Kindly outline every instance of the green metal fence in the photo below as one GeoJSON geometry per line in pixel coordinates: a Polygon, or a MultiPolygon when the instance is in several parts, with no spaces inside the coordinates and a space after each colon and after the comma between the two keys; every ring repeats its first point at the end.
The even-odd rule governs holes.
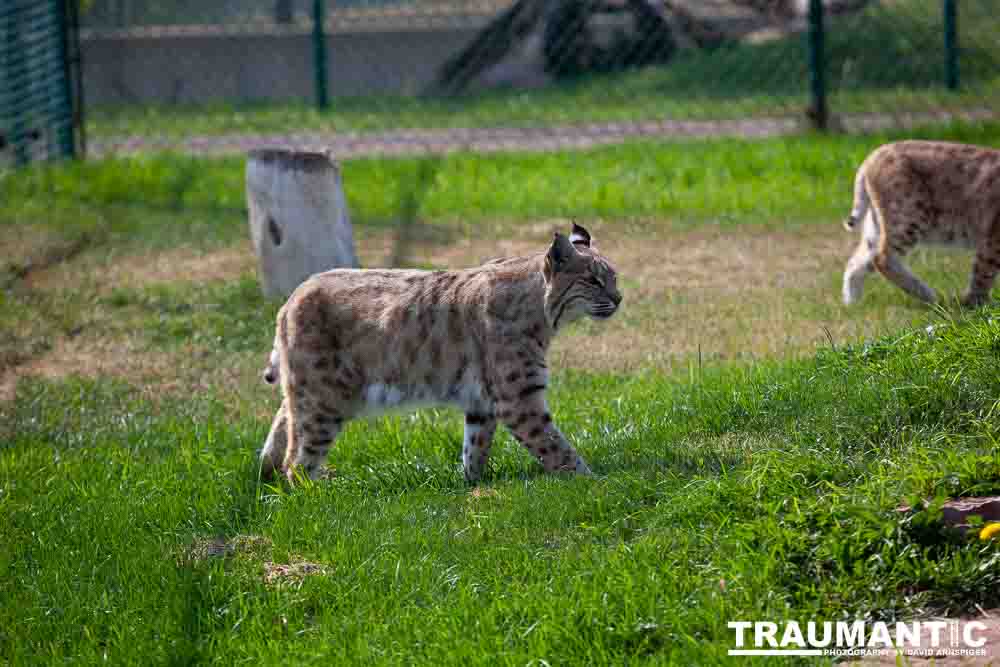
{"type": "MultiPolygon", "coordinates": [[[[1000,107],[1000,19],[995,0],[606,0],[249,0],[237,3],[212,0],[89,0],[81,17],[89,134],[94,155],[165,149],[195,152],[239,152],[264,144],[324,144],[344,155],[505,147],[554,147],[612,141],[639,135],[772,134],[809,128],[857,131],[958,119],[990,119],[1000,107]]],[[[24,160],[33,126],[53,124],[38,117],[64,118],[68,107],[67,78],[58,67],[70,39],[42,41],[40,34],[55,34],[61,3],[8,1],[4,10],[4,121],[24,160]],[[51,29],[34,28],[33,51],[16,46],[32,20],[51,29]]]]}
{"type": "Polygon", "coordinates": [[[24,164],[34,160],[76,156],[82,148],[82,135],[76,132],[78,113],[79,79],[74,65],[79,63],[79,47],[74,27],[78,5],[76,1],[54,0],[5,0],[0,6],[0,163],[24,164]]]}
{"type": "Polygon", "coordinates": [[[820,0],[810,0],[808,44],[812,86],[809,111],[817,126],[825,129],[832,114],[851,119],[873,114],[890,114],[889,121],[922,111],[927,118],[950,115],[961,118],[990,117],[1000,98],[1000,44],[995,31],[1000,24],[992,2],[974,0],[960,4],[955,0],[884,3],[864,11],[837,17],[827,16],[820,0]]]}

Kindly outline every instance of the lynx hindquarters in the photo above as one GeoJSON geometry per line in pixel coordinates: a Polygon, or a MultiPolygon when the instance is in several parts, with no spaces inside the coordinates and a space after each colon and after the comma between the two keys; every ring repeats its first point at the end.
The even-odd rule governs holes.
{"type": "Polygon", "coordinates": [[[862,221],[861,242],[845,267],[842,298],[847,306],[860,300],[865,277],[873,268],[915,298],[927,302],[937,301],[936,292],[910,272],[901,259],[919,242],[962,246],[975,249],[976,253],[969,287],[962,300],[965,305],[977,305],[987,300],[1000,266],[1000,150],[946,142],[906,141],[884,145],[872,152],[856,173],[853,209],[844,226],[851,230],[862,221]]]}
{"type": "Polygon", "coordinates": [[[570,237],[557,234],[547,253],[495,261],[465,271],[337,270],[315,275],[297,289],[278,313],[275,346],[265,377],[280,382],[284,398],[260,457],[265,476],[280,469],[292,480],[297,468],[315,478],[332,442],[348,419],[392,408],[443,403],[457,406],[466,413],[462,458],[466,479],[474,483],[484,474],[497,422],[503,423],[548,471],[590,472],[586,464],[554,424],[545,399],[548,377],[545,355],[552,337],[564,324],[584,316],[605,320],[616,312],[621,300],[612,265],[591,247],[590,234],[576,224],[570,237]]]}

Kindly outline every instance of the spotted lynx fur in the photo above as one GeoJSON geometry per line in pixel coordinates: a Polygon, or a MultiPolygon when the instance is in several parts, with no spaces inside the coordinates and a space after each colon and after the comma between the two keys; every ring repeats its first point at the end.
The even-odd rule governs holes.
{"type": "Polygon", "coordinates": [[[918,242],[954,245],[975,249],[975,257],[969,286],[961,301],[966,305],[975,306],[986,301],[1000,267],[1000,150],[947,142],[903,141],[881,146],[869,155],[856,174],[853,210],[844,225],[850,230],[863,221],[861,242],[846,266],[843,283],[843,301],[849,305],[860,300],[865,277],[873,268],[911,295],[926,302],[935,302],[935,291],[910,272],[901,260],[918,242]]]}
{"type": "Polygon", "coordinates": [[[495,260],[477,268],[458,271],[377,270],[335,270],[313,276],[297,289],[278,313],[274,351],[264,374],[266,381],[280,382],[284,398],[262,453],[262,472],[268,476],[280,468],[291,480],[299,467],[312,478],[318,474],[333,441],[348,419],[393,408],[450,403],[466,413],[462,459],[466,479],[473,483],[482,477],[498,420],[550,471],[590,472],[589,468],[554,424],[545,397],[549,374],[544,357],[554,335],[569,322],[585,316],[604,320],[615,313],[621,301],[613,266],[591,246],[591,236],[577,224],[569,237],[558,234],[546,252],[531,256],[495,260]]]}

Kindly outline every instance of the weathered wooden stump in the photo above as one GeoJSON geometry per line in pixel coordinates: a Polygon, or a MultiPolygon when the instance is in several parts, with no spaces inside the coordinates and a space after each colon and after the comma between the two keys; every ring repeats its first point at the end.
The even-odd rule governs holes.
{"type": "Polygon", "coordinates": [[[334,159],[328,153],[272,149],[250,151],[246,169],[246,184],[250,231],[258,262],[260,281],[264,295],[285,298],[307,278],[316,273],[339,267],[355,268],[359,266],[339,168],[334,159]]]}

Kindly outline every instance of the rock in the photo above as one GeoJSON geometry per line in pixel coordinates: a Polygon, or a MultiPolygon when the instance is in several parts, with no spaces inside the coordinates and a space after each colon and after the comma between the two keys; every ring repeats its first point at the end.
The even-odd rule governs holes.
{"type": "Polygon", "coordinates": [[[1000,521],[1000,497],[981,497],[977,498],[965,498],[947,501],[942,508],[943,521],[963,531],[970,527],[966,520],[971,516],[976,515],[982,517],[984,521],[1000,521]]]}
{"type": "MultiPolygon", "coordinates": [[[[984,522],[1000,522],[1000,495],[991,497],[971,497],[949,500],[945,502],[941,509],[943,523],[958,530],[963,533],[972,527],[968,522],[968,518],[973,515],[982,517],[984,522]]],[[[909,512],[912,508],[907,505],[896,508],[901,512],[909,512]]]]}

